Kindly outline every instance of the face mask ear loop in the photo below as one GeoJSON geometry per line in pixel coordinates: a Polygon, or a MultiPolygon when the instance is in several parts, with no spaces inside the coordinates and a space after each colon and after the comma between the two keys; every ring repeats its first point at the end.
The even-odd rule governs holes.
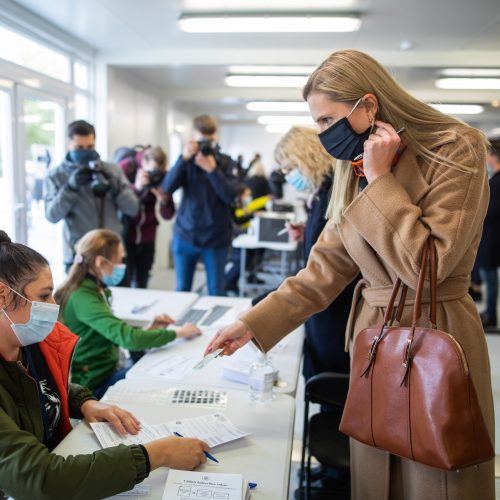
{"type": "Polygon", "coordinates": [[[353,107],[349,113],[346,117],[347,118],[351,115],[362,100],[364,98],[359,98],[358,100],[353,107]]]}
{"type": "Polygon", "coordinates": [[[12,326],[14,324],[13,322],[5,310],[5,307],[3,307],[1,311],[2,311],[2,312],[6,317],[12,326]]]}

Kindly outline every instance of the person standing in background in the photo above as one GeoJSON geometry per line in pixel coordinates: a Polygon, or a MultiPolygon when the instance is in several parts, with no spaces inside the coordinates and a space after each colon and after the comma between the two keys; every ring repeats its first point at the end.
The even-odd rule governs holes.
{"type": "Polygon", "coordinates": [[[193,124],[194,128],[193,139],[186,144],[182,154],[168,174],[162,184],[163,191],[171,195],[179,188],[183,188],[183,195],[176,221],[172,249],[177,282],[176,291],[190,291],[197,262],[200,256],[204,263],[207,277],[208,291],[210,295],[225,295],[224,284],[224,268],[232,235],[232,225],[231,206],[237,194],[237,180],[232,173],[237,166],[230,157],[222,153],[217,140],[217,122],[212,116],[202,115],[195,118],[193,124]]]}
{"type": "Polygon", "coordinates": [[[85,234],[92,229],[105,228],[122,234],[121,215],[135,216],[139,209],[139,201],[122,171],[115,164],[102,162],[95,148],[95,127],[82,119],[69,124],[67,129],[68,151],[64,161],[59,165],[49,170],[44,181],[45,216],[50,222],[56,223],[64,219],[64,244],[63,255],[66,272],[75,260],[74,244],[85,234]]]}
{"type": "Polygon", "coordinates": [[[127,256],[127,269],[126,284],[136,288],[147,288],[149,274],[154,262],[156,231],[158,224],[156,213],[156,206],[159,202],[159,212],[163,219],[169,220],[176,214],[172,196],[162,190],[161,184],[165,176],[167,164],[167,155],[159,145],[138,151],[135,155],[134,164],[139,165],[138,169],[130,168],[131,162],[128,157],[118,164],[131,183],[140,203],[139,213],[134,217],[125,217],[124,228],[124,239],[127,256]]]}
{"type": "Polygon", "coordinates": [[[487,160],[489,172],[491,176],[489,181],[490,193],[490,199],[488,209],[484,223],[482,237],[478,252],[476,265],[479,269],[486,286],[487,295],[486,300],[486,310],[481,314],[481,318],[484,328],[497,327],[498,276],[498,267],[500,267],[500,137],[491,141],[491,148],[487,160]]]}
{"type": "Polygon", "coordinates": [[[269,195],[271,191],[265,168],[261,161],[261,155],[257,152],[252,160],[246,173],[246,177],[244,183],[252,192],[252,196],[254,199],[269,195]]]}

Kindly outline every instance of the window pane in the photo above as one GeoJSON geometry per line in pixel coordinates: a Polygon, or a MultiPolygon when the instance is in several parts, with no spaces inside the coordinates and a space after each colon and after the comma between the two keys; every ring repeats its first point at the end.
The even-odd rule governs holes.
{"type": "Polygon", "coordinates": [[[89,101],[88,97],[82,94],[77,93],[75,96],[74,107],[74,113],[75,119],[83,119],[87,120],[90,119],[89,112],[89,101]]]}
{"type": "Polygon", "coordinates": [[[11,62],[18,64],[45,74],[49,76],[66,82],[70,82],[70,59],[65,55],[49,48],[33,40],[0,26],[0,57],[11,62]]]}
{"type": "Polygon", "coordinates": [[[88,65],[82,62],[76,61],[73,66],[74,70],[74,84],[78,87],[84,89],[88,89],[89,81],[88,75],[89,71],[88,69],[88,65]]]}

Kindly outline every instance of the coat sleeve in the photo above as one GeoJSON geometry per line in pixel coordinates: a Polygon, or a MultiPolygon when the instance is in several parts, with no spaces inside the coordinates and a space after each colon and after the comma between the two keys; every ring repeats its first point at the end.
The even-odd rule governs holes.
{"type": "Polygon", "coordinates": [[[147,477],[146,457],[139,446],[119,446],[100,450],[91,454],[63,457],[49,451],[33,434],[22,430],[15,423],[4,411],[0,410],[0,490],[17,500],[55,500],[63,498],[67,500],[87,500],[91,498],[105,498],[130,489],[147,477]]]}
{"type": "Polygon", "coordinates": [[[342,242],[335,224],[330,221],[326,226],[312,250],[305,269],[301,270],[297,275],[284,281],[282,285],[240,318],[252,332],[261,349],[266,352],[287,334],[296,328],[312,315],[326,308],[359,273],[359,269],[347,252],[342,242]]]}
{"type": "Polygon", "coordinates": [[[73,383],[69,383],[68,392],[68,398],[69,414],[70,418],[82,419],[83,415],[81,411],[81,407],[84,402],[88,400],[97,400],[97,399],[90,390],[86,387],[73,383]]]}
{"type": "Polygon", "coordinates": [[[60,185],[56,180],[56,176],[49,173],[44,180],[44,185],[43,189],[44,193],[44,199],[45,213],[47,220],[53,223],[56,223],[65,218],[70,212],[78,199],[78,192],[71,190],[67,184],[60,185]]]}
{"type": "Polygon", "coordinates": [[[445,167],[436,162],[429,165],[429,189],[423,200],[415,205],[405,189],[392,173],[379,177],[365,188],[348,207],[344,215],[387,265],[410,287],[414,288],[418,279],[422,250],[430,234],[435,238],[438,259],[437,282],[441,283],[452,274],[457,265],[480,233],[488,203],[489,191],[487,182],[485,148],[477,143],[460,140],[441,147],[438,154],[476,169],[476,173],[465,173],[459,170],[445,167]]]}
{"type": "Polygon", "coordinates": [[[207,173],[207,177],[211,185],[220,199],[228,205],[231,205],[234,201],[237,191],[237,179],[227,169],[227,172],[223,172],[221,168],[217,167],[213,172],[207,173]]]}
{"type": "Polygon", "coordinates": [[[183,161],[183,159],[180,155],[177,161],[173,168],[168,171],[162,184],[162,187],[165,192],[171,195],[179,188],[184,186],[187,178],[186,170],[190,161],[183,161]]]}
{"type": "Polygon", "coordinates": [[[164,202],[160,202],[160,213],[163,219],[168,220],[172,219],[175,214],[175,207],[173,199],[171,194],[167,193],[165,193],[165,200],[164,202]]]}
{"type": "Polygon", "coordinates": [[[141,328],[132,326],[113,315],[113,314],[100,296],[87,291],[81,291],[75,299],[81,304],[86,306],[74,307],[74,311],[76,316],[77,321],[84,324],[115,344],[126,349],[135,350],[141,350],[156,347],[160,347],[172,341],[176,338],[176,333],[172,330],[163,329],[145,330],[141,328]]]}

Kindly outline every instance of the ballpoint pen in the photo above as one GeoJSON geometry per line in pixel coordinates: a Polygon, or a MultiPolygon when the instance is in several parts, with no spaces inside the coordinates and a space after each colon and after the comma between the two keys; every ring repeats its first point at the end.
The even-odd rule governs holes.
{"type": "MultiPolygon", "coordinates": [[[[203,452],[207,458],[217,463],[219,463],[219,462],[214,456],[209,453],[205,451],[203,452]]],[[[178,437],[184,437],[179,433],[175,431],[173,434],[178,437]]]]}

